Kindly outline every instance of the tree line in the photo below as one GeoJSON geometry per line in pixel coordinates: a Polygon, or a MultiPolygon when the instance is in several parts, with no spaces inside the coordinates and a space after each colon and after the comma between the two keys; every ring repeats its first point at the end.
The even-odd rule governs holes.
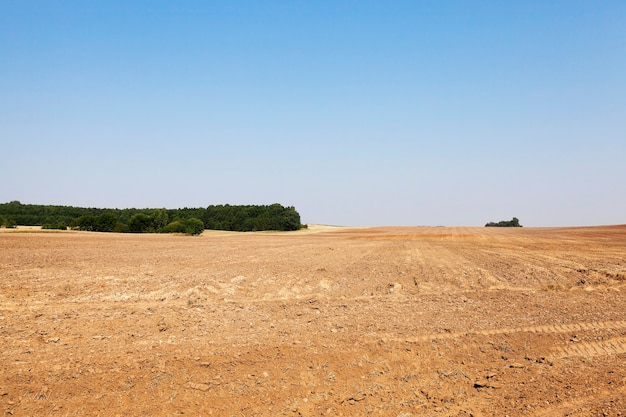
{"type": "Polygon", "coordinates": [[[523,226],[519,223],[519,219],[513,216],[512,220],[508,221],[492,222],[487,223],[484,227],[521,227],[523,226]]]}
{"type": "Polygon", "coordinates": [[[302,227],[300,216],[294,207],[285,207],[279,204],[263,205],[214,205],[203,208],[184,208],[178,209],[152,208],[138,209],[134,208],[120,209],[85,208],[69,206],[23,204],[18,201],[0,204],[0,225],[13,228],[16,224],[28,226],[41,226],[47,229],[65,229],[70,228],[75,230],[109,232],[154,233],[176,233],[199,234],[205,229],[236,231],[256,231],[271,230],[284,231],[297,230],[302,227]]]}

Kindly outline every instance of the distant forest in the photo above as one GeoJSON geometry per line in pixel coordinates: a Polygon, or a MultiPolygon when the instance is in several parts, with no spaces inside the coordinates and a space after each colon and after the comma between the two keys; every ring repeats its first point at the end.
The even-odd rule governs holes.
{"type": "Polygon", "coordinates": [[[199,234],[205,229],[236,231],[260,231],[269,230],[286,231],[297,230],[302,227],[300,216],[294,207],[285,207],[279,204],[263,205],[215,205],[204,208],[158,209],[109,209],[46,205],[23,204],[18,201],[0,204],[0,225],[7,227],[15,227],[15,225],[40,226],[46,229],[64,229],[70,228],[75,230],[109,232],[154,233],[176,233],[199,234]]]}

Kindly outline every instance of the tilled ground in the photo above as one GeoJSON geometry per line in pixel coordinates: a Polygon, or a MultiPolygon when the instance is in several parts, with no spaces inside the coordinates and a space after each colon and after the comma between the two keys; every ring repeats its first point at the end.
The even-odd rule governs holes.
{"type": "Polygon", "coordinates": [[[0,414],[20,416],[125,416],[186,415],[247,416],[308,415],[459,416],[626,416],[626,226],[533,229],[467,228],[375,228],[326,230],[318,233],[225,233],[207,232],[201,237],[60,232],[1,232],[0,238],[0,414]]]}

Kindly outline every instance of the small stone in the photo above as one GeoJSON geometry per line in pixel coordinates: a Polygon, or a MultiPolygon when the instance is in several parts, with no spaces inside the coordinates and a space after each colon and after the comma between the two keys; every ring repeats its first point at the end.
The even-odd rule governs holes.
{"type": "Polygon", "coordinates": [[[395,282],[393,282],[388,284],[388,293],[392,293],[398,291],[402,289],[402,284],[395,282]]]}
{"type": "Polygon", "coordinates": [[[210,386],[206,384],[198,383],[199,384],[190,382],[189,385],[189,387],[195,390],[199,390],[204,392],[209,390],[210,388],[210,386]]]}

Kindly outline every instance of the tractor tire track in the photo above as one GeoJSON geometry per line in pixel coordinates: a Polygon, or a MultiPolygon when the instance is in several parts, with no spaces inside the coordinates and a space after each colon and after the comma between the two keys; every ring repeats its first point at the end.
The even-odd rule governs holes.
{"type": "Polygon", "coordinates": [[[535,414],[535,417],[569,416],[583,416],[594,415],[592,411],[603,407],[604,403],[613,401],[623,399],[626,394],[626,388],[622,387],[615,390],[609,391],[605,391],[601,393],[590,396],[585,396],[576,400],[545,408],[535,414]]]}
{"type": "Polygon", "coordinates": [[[626,353],[626,337],[616,337],[610,339],[594,342],[586,342],[576,343],[563,347],[553,349],[553,357],[557,358],[574,357],[585,357],[585,358],[601,356],[607,356],[626,353]]]}
{"type": "MultiPolygon", "coordinates": [[[[525,326],[521,327],[488,329],[482,330],[471,330],[464,332],[434,333],[415,336],[416,337],[402,338],[394,337],[394,334],[384,334],[378,333],[367,335],[378,339],[383,338],[389,340],[401,341],[412,343],[424,342],[435,340],[454,339],[474,335],[485,336],[520,333],[530,333],[541,334],[546,333],[550,334],[611,329],[626,329],[626,320],[621,321],[578,322],[554,325],[525,326]]],[[[614,353],[625,353],[621,348],[626,348],[626,336],[614,341],[605,348],[597,342],[587,348],[580,349],[586,349],[590,352],[599,352],[610,351],[610,346],[615,345],[614,353]],[[594,344],[598,344],[597,348],[594,344]]],[[[584,346],[583,342],[577,346],[584,346]]]]}

